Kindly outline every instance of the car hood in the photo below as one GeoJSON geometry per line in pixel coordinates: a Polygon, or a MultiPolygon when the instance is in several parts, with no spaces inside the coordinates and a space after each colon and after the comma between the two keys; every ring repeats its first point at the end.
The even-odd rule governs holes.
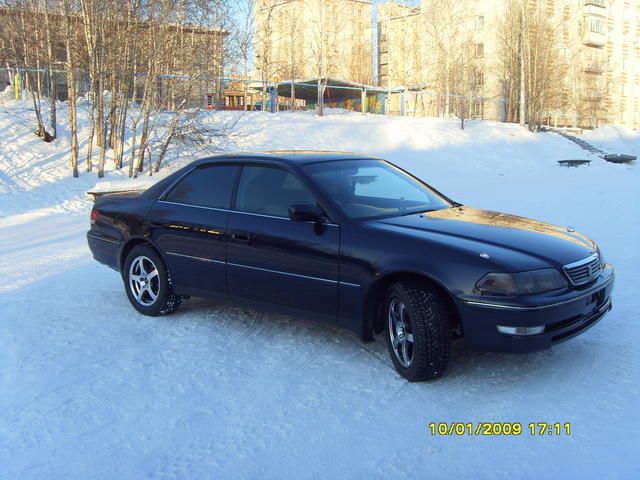
{"type": "Polygon", "coordinates": [[[422,237],[446,243],[454,248],[456,244],[466,249],[482,247],[484,252],[488,253],[497,260],[510,265],[514,268],[529,268],[541,262],[517,261],[527,256],[530,260],[536,259],[557,267],[583,259],[594,252],[596,245],[589,238],[568,228],[557,226],[531,219],[503,213],[461,206],[453,208],[376,220],[379,225],[413,233],[422,237]]]}

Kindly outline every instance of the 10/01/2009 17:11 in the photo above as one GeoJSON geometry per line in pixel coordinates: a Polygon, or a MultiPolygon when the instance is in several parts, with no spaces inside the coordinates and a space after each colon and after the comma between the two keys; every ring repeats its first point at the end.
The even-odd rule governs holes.
{"type": "Polygon", "coordinates": [[[558,436],[562,435],[571,436],[571,425],[568,421],[563,423],[559,422],[548,423],[546,422],[529,422],[525,431],[521,422],[430,422],[428,426],[431,435],[448,436],[460,436],[464,435],[475,436],[498,436],[502,435],[511,436],[518,436],[527,430],[531,436],[558,436]]]}

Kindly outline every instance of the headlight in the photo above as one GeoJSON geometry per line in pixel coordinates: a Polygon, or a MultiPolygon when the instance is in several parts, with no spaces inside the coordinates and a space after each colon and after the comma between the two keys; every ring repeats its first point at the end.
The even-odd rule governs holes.
{"type": "Polygon", "coordinates": [[[517,285],[512,275],[504,273],[488,273],[477,282],[476,287],[479,290],[484,294],[495,295],[513,295],[518,293],[517,285]]]}
{"type": "Polygon", "coordinates": [[[595,249],[597,254],[600,262],[601,268],[602,269],[603,269],[606,263],[602,255],[601,251],[597,245],[596,244],[595,249]]]}
{"type": "Polygon", "coordinates": [[[564,277],[554,268],[545,269],[511,274],[503,273],[488,273],[477,282],[476,287],[482,294],[493,295],[511,295],[540,293],[567,287],[568,285],[564,277]]]}

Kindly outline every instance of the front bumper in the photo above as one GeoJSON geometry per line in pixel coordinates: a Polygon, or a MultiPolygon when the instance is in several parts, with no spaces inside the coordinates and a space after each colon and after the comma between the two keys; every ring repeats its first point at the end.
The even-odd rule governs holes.
{"type": "Polygon", "coordinates": [[[519,303],[507,300],[494,302],[485,297],[463,298],[456,301],[462,323],[465,342],[465,348],[476,350],[514,352],[527,352],[546,348],[580,334],[597,323],[612,307],[611,295],[615,277],[612,265],[606,265],[601,274],[593,284],[583,289],[570,291],[561,295],[540,295],[523,297],[519,303]],[[498,326],[515,328],[501,328],[500,330],[535,331],[537,327],[544,327],[542,333],[527,335],[514,335],[500,332],[498,326]]]}

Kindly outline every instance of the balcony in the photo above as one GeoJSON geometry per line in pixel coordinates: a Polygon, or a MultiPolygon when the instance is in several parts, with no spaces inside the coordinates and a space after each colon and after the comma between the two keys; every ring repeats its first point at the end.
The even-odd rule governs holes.
{"type": "Polygon", "coordinates": [[[584,32],[582,41],[584,45],[593,47],[600,48],[604,47],[606,43],[606,38],[604,33],[596,32],[588,30],[584,32]]]}
{"type": "Polygon", "coordinates": [[[599,75],[603,73],[603,66],[599,63],[591,63],[584,65],[583,69],[584,73],[599,75]]]}
{"type": "Polygon", "coordinates": [[[584,2],[583,9],[583,13],[587,15],[595,15],[602,16],[606,15],[606,6],[604,1],[588,0],[584,2]]]}
{"type": "Polygon", "coordinates": [[[598,90],[588,90],[580,94],[580,98],[584,101],[589,102],[599,102],[603,100],[604,98],[603,92],[598,90]]]}

